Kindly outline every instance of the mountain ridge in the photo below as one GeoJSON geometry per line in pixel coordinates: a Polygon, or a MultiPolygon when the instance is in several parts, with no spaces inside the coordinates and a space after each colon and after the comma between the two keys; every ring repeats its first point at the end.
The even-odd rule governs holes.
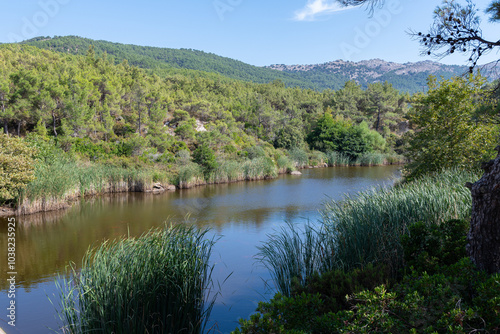
{"type": "Polygon", "coordinates": [[[230,58],[203,51],[190,49],[177,49],[135,45],[96,40],[74,36],[37,37],[20,43],[59,52],[80,55],[85,55],[92,44],[97,55],[101,55],[105,53],[117,63],[126,60],[132,65],[151,70],[160,75],[182,73],[195,76],[202,75],[199,71],[211,74],[216,74],[233,79],[261,83],[265,83],[280,80],[287,86],[318,90],[330,89],[335,90],[342,88],[346,81],[353,80],[365,88],[371,83],[388,81],[398,90],[411,93],[424,90],[427,84],[427,79],[430,74],[447,79],[455,75],[462,75],[468,71],[468,67],[459,65],[447,65],[429,60],[401,63],[391,62],[380,59],[363,60],[358,62],[339,60],[330,61],[322,64],[296,65],[275,64],[261,67],[252,65],[230,58]]]}

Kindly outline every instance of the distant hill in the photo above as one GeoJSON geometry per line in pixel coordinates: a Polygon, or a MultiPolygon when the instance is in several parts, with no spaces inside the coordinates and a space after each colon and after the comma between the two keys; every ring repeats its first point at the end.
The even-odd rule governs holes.
{"type": "Polygon", "coordinates": [[[393,84],[399,90],[412,92],[421,91],[426,87],[426,80],[429,75],[433,75],[439,77],[449,78],[456,75],[461,75],[469,70],[467,66],[447,65],[431,61],[424,61],[412,63],[409,62],[404,64],[389,62],[379,59],[373,59],[357,62],[338,60],[322,64],[310,65],[272,65],[267,68],[279,70],[285,73],[300,74],[304,79],[312,81],[319,86],[323,86],[327,85],[329,81],[341,81],[353,80],[365,87],[370,83],[387,81],[393,84]]]}
{"type": "Polygon", "coordinates": [[[467,66],[446,65],[431,61],[400,64],[377,59],[355,62],[338,60],[322,64],[308,65],[273,65],[265,67],[253,66],[240,61],[197,50],[150,47],[116,43],[105,41],[99,41],[73,36],[64,37],[39,37],[21,43],[59,52],[81,55],[86,54],[90,45],[94,46],[96,54],[100,55],[105,52],[118,63],[126,60],[132,65],[151,70],[159,75],[181,73],[191,75],[202,75],[201,72],[219,74],[228,78],[259,83],[267,83],[276,80],[280,80],[286,85],[319,90],[328,89],[340,89],[347,80],[355,80],[364,87],[371,83],[388,81],[398,90],[414,93],[425,89],[428,75],[442,76],[447,78],[467,72],[467,66]]]}
{"type": "Polygon", "coordinates": [[[250,65],[243,62],[201,51],[189,49],[181,49],[163,48],[131,45],[71,36],[65,37],[39,37],[22,42],[39,48],[78,55],[85,55],[92,44],[94,46],[96,54],[100,55],[105,52],[118,63],[125,59],[132,65],[147,69],[153,69],[157,74],[170,73],[178,73],[180,69],[194,70],[219,74],[234,79],[259,83],[266,83],[281,79],[288,86],[295,86],[313,89],[321,89],[327,87],[319,87],[302,79],[300,75],[281,72],[266,68],[250,65]]]}

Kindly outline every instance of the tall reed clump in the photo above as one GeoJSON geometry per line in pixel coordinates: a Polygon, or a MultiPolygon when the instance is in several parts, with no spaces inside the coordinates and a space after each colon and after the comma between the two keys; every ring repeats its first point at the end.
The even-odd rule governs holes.
{"type": "Polygon", "coordinates": [[[289,153],[289,157],[290,159],[293,163],[296,168],[303,168],[309,164],[309,161],[307,153],[303,150],[299,148],[293,148],[287,153],[289,153]]]}
{"type": "Polygon", "coordinates": [[[284,155],[280,155],[276,160],[276,164],[278,169],[278,173],[282,174],[290,172],[294,170],[293,162],[286,156],[284,155]]]}
{"type": "Polygon", "coordinates": [[[209,182],[212,183],[225,183],[244,180],[245,178],[243,169],[240,163],[236,161],[232,160],[219,160],[218,165],[215,171],[211,174],[209,182]]]}
{"type": "Polygon", "coordinates": [[[59,316],[63,323],[62,332],[70,333],[203,333],[215,299],[207,301],[213,267],[208,263],[215,240],[206,238],[206,232],[181,225],[152,230],[138,238],[128,238],[105,242],[99,247],[89,250],[84,257],[81,271],[72,270],[68,279],[63,280],[62,285],[58,285],[61,297],[59,316]]]}
{"type": "Polygon", "coordinates": [[[406,158],[404,156],[396,154],[386,154],[385,156],[385,160],[387,164],[402,164],[406,162],[406,158]]]}
{"type": "Polygon", "coordinates": [[[251,160],[247,160],[243,165],[244,174],[246,180],[257,180],[269,178],[273,178],[277,177],[278,173],[277,168],[271,158],[267,157],[256,158],[251,160]]]}
{"type": "Polygon", "coordinates": [[[348,166],[350,161],[349,156],[345,155],[345,154],[333,151],[330,151],[326,153],[328,162],[328,165],[332,167],[335,166],[348,166]]]}
{"type": "Polygon", "coordinates": [[[23,199],[34,201],[44,198],[49,198],[58,199],[64,197],[69,192],[74,192],[78,190],[79,184],[78,165],[74,162],[63,160],[55,160],[53,163],[49,164],[42,163],[37,165],[35,171],[35,179],[33,182],[29,183],[23,196],[23,199]]]}
{"type": "Polygon", "coordinates": [[[385,155],[381,153],[366,153],[368,154],[361,155],[359,158],[359,162],[361,166],[379,166],[384,164],[385,160],[385,155]]]}
{"type": "Polygon", "coordinates": [[[293,279],[297,279],[299,283],[304,284],[306,280],[316,272],[326,272],[332,265],[327,263],[327,255],[331,253],[332,244],[329,244],[330,239],[325,236],[321,231],[316,229],[309,224],[305,225],[303,232],[296,226],[288,222],[286,226],[281,228],[277,233],[268,235],[268,239],[262,246],[258,247],[259,251],[257,257],[266,267],[270,272],[272,278],[280,292],[289,297],[291,293],[291,283],[293,279]]]}
{"type": "Polygon", "coordinates": [[[322,219],[319,226],[307,228],[305,233],[298,233],[294,227],[270,237],[261,248],[261,260],[270,270],[279,290],[286,294],[293,279],[298,278],[303,284],[310,276],[310,272],[315,270],[319,273],[335,269],[339,269],[347,271],[371,264],[386,263],[395,275],[403,263],[403,253],[400,236],[408,232],[409,225],[419,221],[439,224],[452,219],[465,219],[470,216],[471,204],[471,192],[463,184],[479,179],[480,173],[455,170],[448,170],[437,174],[426,176],[406,184],[399,185],[391,189],[384,188],[362,192],[354,196],[347,196],[342,202],[328,201],[322,210],[322,219]],[[313,269],[298,270],[294,261],[299,261],[301,267],[313,269]]]}
{"type": "Polygon", "coordinates": [[[201,166],[195,163],[191,163],[181,166],[180,166],[178,174],[178,184],[179,188],[189,188],[194,186],[201,185],[206,183],[204,174],[201,166]]]}
{"type": "Polygon", "coordinates": [[[35,180],[28,185],[24,194],[23,199],[33,203],[40,201],[46,202],[51,201],[55,202],[81,196],[112,192],[143,191],[150,189],[153,182],[167,182],[167,174],[150,169],[126,168],[119,166],[95,163],[90,164],[79,163],[64,159],[57,159],[49,163],[41,163],[37,165],[35,172],[35,180]]]}

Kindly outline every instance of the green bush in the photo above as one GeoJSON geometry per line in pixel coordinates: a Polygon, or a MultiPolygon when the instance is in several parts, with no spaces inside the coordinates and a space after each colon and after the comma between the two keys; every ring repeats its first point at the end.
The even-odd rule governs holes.
{"type": "Polygon", "coordinates": [[[34,158],[37,154],[37,150],[26,143],[23,139],[19,138],[10,137],[4,134],[0,134],[0,202],[17,199],[27,186],[31,182],[35,179],[35,162],[34,158]]]}
{"type": "Polygon", "coordinates": [[[427,224],[423,222],[418,222],[409,226],[408,233],[402,236],[402,244],[404,252],[404,258],[406,265],[411,267],[420,272],[436,273],[443,265],[447,266],[455,263],[466,256],[466,238],[470,225],[468,221],[462,220],[451,220],[440,224],[433,223],[427,224]]]}
{"type": "Polygon", "coordinates": [[[296,147],[299,148],[303,146],[304,142],[304,136],[300,128],[296,126],[289,125],[279,130],[274,141],[274,146],[277,148],[291,149],[296,147]]]}
{"type": "Polygon", "coordinates": [[[239,323],[242,329],[237,329],[231,333],[236,334],[281,333],[286,334],[329,333],[334,333],[336,329],[340,327],[343,318],[331,313],[327,314],[323,314],[319,311],[323,308],[323,302],[318,293],[314,295],[305,293],[292,297],[287,297],[277,293],[271,301],[267,303],[261,302],[257,309],[257,313],[251,316],[249,320],[240,319],[239,323]]]}
{"type": "Polygon", "coordinates": [[[299,295],[303,293],[307,293],[312,295],[319,294],[322,300],[322,306],[321,310],[323,313],[336,312],[349,309],[350,305],[345,297],[368,289],[373,289],[378,286],[383,284],[388,285],[390,280],[390,271],[387,265],[380,265],[374,266],[371,263],[362,269],[358,268],[349,272],[345,272],[341,270],[334,270],[321,274],[315,273],[311,278],[306,281],[305,285],[299,284],[296,279],[292,285],[292,296],[299,295]]]}
{"type": "Polygon", "coordinates": [[[203,172],[205,176],[205,180],[209,180],[211,174],[217,169],[218,165],[215,154],[212,149],[205,145],[200,145],[193,153],[192,160],[203,168],[203,172]]]}

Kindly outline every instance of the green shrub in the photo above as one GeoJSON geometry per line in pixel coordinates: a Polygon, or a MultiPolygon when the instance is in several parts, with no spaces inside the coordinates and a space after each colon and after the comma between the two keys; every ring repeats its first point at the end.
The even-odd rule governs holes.
{"type": "Polygon", "coordinates": [[[217,169],[218,165],[215,154],[212,149],[205,145],[200,145],[193,153],[192,160],[196,163],[202,167],[205,178],[205,180],[209,180],[211,174],[217,169]]]}
{"type": "Polygon", "coordinates": [[[380,265],[374,266],[371,263],[364,268],[357,268],[349,272],[345,272],[341,270],[333,270],[320,275],[316,273],[303,285],[296,283],[292,285],[292,296],[299,295],[303,293],[307,293],[312,295],[319,294],[323,302],[321,310],[323,313],[336,312],[343,310],[348,310],[350,306],[346,297],[364,290],[370,290],[382,284],[389,285],[390,277],[390,271],[387,265],[380,265]]]}
{"type": "Polygon", "coordinates": [[[29,146],[25,141],[20,138],[9,137],[8,135],[0,134],[0,202],[17,199],[31,181],[35,180],[35,162],[34,158],[37,152],[36,148],[29,146]]]}
{"type": "Polygon", "coordinates": [[[277,148],[291,149],[297,147],[302,147],[304,143],[304,136],[299,126],[288,125],[279,130],[274,141],[274,146],[277,148]]]}
{"type": "Polygon", "coordinates": [[[468,221],[462,220],[452,220],[439,224],[434,223],[426,224],[422,222],[418,222],[409,226],[407,234],[403,235],[402,240],[402,244],[404,252],[404,259],[407,266],[411,266],[416,270],[420,272],[425,271],[429,273],[436,273],[442,265],[450,265],[455,263],[466,256],[466,238],[470,225],[468,221]]]}
{"type": "Polygon", "coordinates": [[[319,294],[314,295],[305,293],[292,297],[287,297],[277,293],[271,301],[267,303],[261,302],[257,309],[257,313],[251,316],[249,320],[240,319],[240,323],[241,329],[237,329],[231,333],[238,334],[276,333],[291,334],[324,333],[334,333],[334,330],[341,326],[342,320],[334,314],[329,314],[323,315],[319,310],[323,308],[322,301],[319,294]]]}
{"type": "Polygon", "coordinates": [[[252,159],[265,157],[266,155],[264,148],[260,146],[253,146],[246,149],[247,155],[248,158],[252,160],[252,159]]]}

